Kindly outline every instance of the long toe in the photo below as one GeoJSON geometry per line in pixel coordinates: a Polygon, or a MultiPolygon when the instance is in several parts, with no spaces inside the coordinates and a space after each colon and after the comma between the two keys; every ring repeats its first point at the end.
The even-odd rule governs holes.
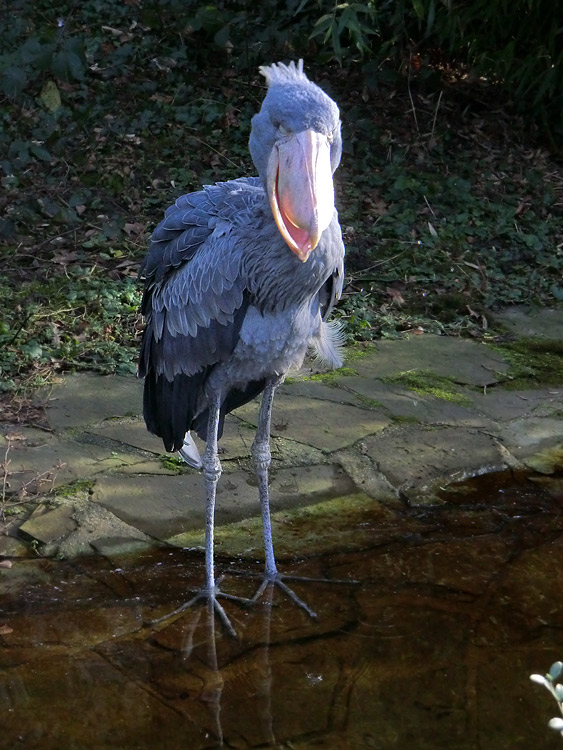
{"type": "Polygon", "coordinates": [[[236,632],[223,606],[219,601],[219,597],[238,602],[242,604],[249,604],[251,600],[222,592],[219,588],[219,580],[217,585],[210,590],[209,588],[202,588],[189,600],[178,607],[174,610],[157,619],[146,621],[145,626],[158,629],[162,625],[168,625],[186,611],[197,603],[203,601],[210,603],[213,607],[214,611],[221,621],[229,634],[234,637],[238,637],[236,632]]]}
{"type": "MultiPolygon", "coordinates": [[[[262,582],[251,599],[252,602],[257,602],[269,585],[277,587],[290,599],[298,606],[302,609],[312,618],[317,618],[316,612],[303,601],[284,581],[284,576],[276,572],[275,574],[271,574],[265,573],[262,582]]],[[[301,580],[309,580],[307,579],[298,579],[301,580]]]]}

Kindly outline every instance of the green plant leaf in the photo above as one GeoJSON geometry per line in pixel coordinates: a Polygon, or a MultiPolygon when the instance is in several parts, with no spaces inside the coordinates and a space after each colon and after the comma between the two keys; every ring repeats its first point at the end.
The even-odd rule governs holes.
{"type": "Polygon", "coordinates": [[[8,67],[0,72],[0,89],[8,98],[16,99],[20,96],[27,85],[28,81],[28,77],[23,69],[16,67],[8,67]]]}
{"type": "Polygon", "coordinates": [[[32,143],[29,148],[30,153],[40,160],[46,162],[50,162],[53,158],[49,151],[38,144],[32,143]]]}
{"type": "Polygon", "coordinates": [[[48,79],[43,86],[40,95],[40,100],[49,112],[55,112],[61,107],[61,99],[59,90],[54,81],[48,79]]]}
{"type": "Polygon", "coordinates": [[[425,14],[424,5],[422,0],[412,0],[412,5],[418,19],[421,21],[423,20],[425,14]]]}
{"type": "Polygon", "coordinates": [[[60,79],[66,82],[70,82],[74,80],[80,80],[84,78],[85,67],[80,57],[73,51],[63,49],[53,55],[51,66],[52,72],[60,79]]]}

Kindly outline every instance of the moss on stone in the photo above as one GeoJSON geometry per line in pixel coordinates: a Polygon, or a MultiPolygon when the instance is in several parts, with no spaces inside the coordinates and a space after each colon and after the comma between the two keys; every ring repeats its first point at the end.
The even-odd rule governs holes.
{"type": "Polygon", "coordinates": [[[355,396],[361,405],[370,408],[379,408],[383,407],[383,404],[375,399],[370,398],[362,394],[354,393],[355,396]]]}
{"type": "Polygon", "coordinates": [[[421,420],[417,417],[409,415],[392,415],[391,418],[394,423],[399,424],[421,424],[421,420]]]}
{"type": "Polygon", "coordinates": [[[398,373],[398,374],[382,378],[383,382],[400,385],[421,395],[429,395],[435,398],[463,406],[470,406],[472,402],[468,396],[460,392],[453,379],[449,377],[440,375],[426,370],[418,370],[414,369],[398,373]]]}
{"type": "Polygon", "coordinates": [[[163,454],[159,456],[159,461],[162,467],[177,474],[182,474],[188,466],[182,459],[175,455],[163,454]]]}
{"type": "Polygon", "coordinates": [[[320,382],[329,385],[335,385],[339,377],[350,376],[358,376],[357,371],[352,368],[346,367],[342,367],[337,369],[310,375],[303,378],[304,381],[309,381],[320,382]]]}
{"type": "MultiPolygon", "coordinates": [[[[364,358],[364,357],[377,351],[376,345],[368,342],[358,342],[345,346],[344,360],[348,363],[364,358]]],[[[345,367],[340,369],[346,369],[345,367]]]]}
{"type": "Polygon", "coordinates": [[[90,493],[94,486],[94,481],[90,480],[78,480],[69,484],[58,487],[54,493],[56,498],[69,498],[82,493],[90,493]]]}
{"type": "Polygon", "coordinates": [[[491,347],[502,354],[508,362],[510,367],[502,384],[506,388],[519,389],[533,387],[539,385],[560,385],[563,381],[563,340],[557,340],[526,338],[522,338],[511,342],[490,344],[491,347]]]}

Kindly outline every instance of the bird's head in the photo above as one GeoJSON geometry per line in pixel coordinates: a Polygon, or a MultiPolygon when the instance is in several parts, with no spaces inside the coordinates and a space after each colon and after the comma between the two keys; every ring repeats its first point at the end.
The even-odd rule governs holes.
{"type": "Polygon", "coordinates": [[[273,215],[280,233],[289,247],[301,261],[305,262],[318,243],[323,232],[329,226],[334,214],[334,197],[333,174],[340,161],[342,147],[339,110],[334,101],[305,76],[302,61],[297,65],[292,62],[287,66],[281,63],[259,68],[266,78],[269,88],[259,113],[253,117],[249,144],[252,157],[265,186],[273,215]]]}

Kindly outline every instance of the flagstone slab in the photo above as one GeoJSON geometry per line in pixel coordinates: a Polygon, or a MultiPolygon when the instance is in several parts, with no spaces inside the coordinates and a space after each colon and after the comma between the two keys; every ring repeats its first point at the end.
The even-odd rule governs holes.
{"type": "Polygon", "coordinates": [[[366,453],[393,487],[416,502],[425,502],[425,496],[431,496],[436,484],[458,481],[468,476],[504,468],[505,464],[501,451],[493,436],[479,430],[470,430],[459,427],[444,427],[432,428],[416,426],[389,431],[380,436],[370,436],[364,440],[366,453]]]}
{"type": "Polygon", "coordinates": [[[37,541],[43,544],[48,544],[67,535],[76,530],[77,523],[73,516],[74,511],[72,507],[67,505],[62,505],[52,508],[45,504],[40,504],[27,520],[19,527],[19,532],[26,537],[37,541]]]}
{"type": "MultiPolygon", "coordinates": [[[[525,458],[525,464],[540,474],[550,475],[557,472],[560,473],[563,471],[563,439],[561,442],[553,446],[547,448],[541,449],[532,455],[525,458]]],[[[559,495],[559,499],[563,498],[563,476],[555,483],[562,490],[559,495]]],[[[534,477],[534,481],[543,481],[543,477],[534,477]]]]}
{"type": "Polygon", "coordinates": [[[111,548],[124,550],[128,546],[131,551],[139,549],[151,541],[145,534],[133,525],[126,523],[102,505],[97,503],[90,502],[75,511],[73,516],[76,520],[78,528],[71,533],[56,547],[57,555],[64,558],[71,558],[81,555],[91,553],[94,549],[98,551],[111,548]]]}
{"type": "Polygon", "coordinates": [[[498,388],[485,392],[475,392],[471,396],[475,408],[482,414],[486,415],[495,421],[504,422],[527,416],[538,416],[547,415],[555,411],[563,411],[563,385],[561,390],[548,389],[506,390],[498,388]]]}
{"type": "MultiPolygon", "coordinates": [[[[142,476],[136,481],[130,476],[107,476],[100,479],[94,487],[92,500],[100,504],[119,518],[154,538],[165,540],[188,529],[201,528],[205,525],[205,485],[202,473],[195,472],[188,474],[166,477],[142,476]]],[[[340,467],[329,465],[296,468],[272,472],[271,485],[271,498],[272,508],[294,506],[349,493],[355,490],[353,483],[340,467]]],[[[216,519],[218,525],[231,522],[259,513],[258,491],[254,477],[244,472],[234,472],[222,476],[217,489],[216,519]]]]}
{"type": "Polygon", "coordinates": [[[0,558],[6,557],[11,558],[26,557],[29,553],[29,548],[24,542],[12,536],[0,535],[0,558]]]}
{"type": "Polygon", "coordinates": [[[88,428],[88,433],[122,444],[128,445],[139,450],[150,452],[158,453],[162,452],[162,440],[149,433],[142,417],[132,419],[109,419],[105,420],[99,425],[88,428]]]}
{"type": "MultiPolygon", "coordinates": [[[[510,391],[500,385],[508,366],[502,355],[482,342],[423,334],[399,340],[382,340],[362,354],[352,349],[346,370],[318,378],[309,364],[277,390],[272,420],[272,501],[279,508],[310,503],[334,492],[336,466],[341,466],[340,495],[359,489],[380,502],[438,502],[433,488],[466,475],[509,466],[520,467],[541,448],[563,445],[563,386],[510,391]],[[418,393],[385,379],[410,370],[423,370],[453,379],[463,403],[418,393]]],[[[4,488],[9,498],[22,489],[41,496],[62,485],[84,478],[94,483],[94,504],[138,531],[139,537],[131,542],[145,543],[143,535],[166,540],[188,528],[203,529],[205,489],[202,474],[166,461],[162,440],[147,433],[142,416],[142,383],[137,378],[82,373],[66,375],[52,387],[46,399],[47,420],[53,432],[26,427],[7,427],[0,436],[0,450],[8,471],[4,488]]],[[[260,398],[228,414],[219,448],[224,470],[218,489],[218,523],[227,524],[260,512],[252,468],[251,449],[258,423],[260,398]]],[[[58,519],[75,542],[99,551],[126,548],[130,532],[112,528],[92,532],[96,517],[82,520],[89,531],[81,536],[63,525],[79,517],[50,507],[42,523],[58,519]]],[[[507,327],[519,334],[558,338],[563,328],[563,312],[510,310],[506,315],[507,327]]],[[[206,444],[196,438],[201,453],[206,444]]]]}
{"type": "Polygon", "coordinates": [[[47,417],[50,427],[56,431],[77,427],[82,428],[92,424],[98,424],[111,417],[134,416],[142,414],[142,381],[132,377],[112,375],[101,375],[93,373],[76,373],[63,377],[61,381],[52,386],[46,395],[47,417]]]}
{"type": "Polygon", "coordinates": [[[326,453],[319,449],[294,440],[290,440],[279,437],[274,437],[271,441],[271,448],[274,468],[287,467],[292,467],[317,465],[325,463],[331,459],[326,453]]]}
{"type": "Polygon", "coordinates": [[[153,475],[168,476],[177,475],[181,470],[175,466],[167,464],[163,459],[163,456],[156,456],[149,458],[128,465],[119,467],[119,475],[124,476],[128,475],[138,477],[142,475],[153,475]]]}
{"type": "Polygon", "coordinates": [[[429,371],[444,377],[452,377],[456,383],[477,386],[491,385],[499,381],[501,374],[507,372],[509,366],[501,354],[493,350],[483,343],[428,334],[424,334],[399,340],[380,340],[374,349],[363,356],[355,358],[351,366],[361,375],[381,378],[393,376],[409,370],[420,370],[429,371]]]}
{"type": "MultiPolygon", "coordinates": [[[[424,424],[455,424],[471,427],[484,427],[490,424],[487,419],[470,408],[455,402],[427,395],[423,395],[410,390],[382,382],[375,377],[345,377],[340,382],[347,388],[354,391],[378,404],[383,408],[395,419],[403,419],[424,424]]],[[[470,398],[469,394],[460,389],[459,396],[470,398]]]]}
{"type": "Polygon", "coordinates": [[[47,492],[53,489],[80,479],[85,479],[130,464],[141,461],[142,457],[115,451],[113,446],[107,446],[48,435],[48,439],[43,444],[28,446],[23,442],[14,443],[9,455],[7,489],[9,493],[17,493],[25,486],[28,493],[47,492]]]}
{"type": "Polygon", "coordinates": [[[504,444],[519,458],[529,455],[531,450],[549,444],[563,444],[563,419],[556,417],[547,417],[543,418],[532,417],[515,420],[506,425],[500,425],[499,434],[504,444]]]}
{"type": "Polygon", "coordinates": [[[359,448],[347,449],[336,453],[334,457],[340,464],[351,478],[358,489],[372,498],[389,504],[397,500],[397,491],[379,470],[374,462],[365,452],[365,444],[361,443],[359,448]]]}
{"type": "MultiPolygon", "coordinates": [[[[164,447],[162,439],[148,432],[143,418],[122,420],[107,420],[98,426],[90,428],[89,432],[94,435],[130,446],[136,449],[145,451],[160,455],[168,455],[164,447]]],[[[220,442],[221,458],[229,459],[240,458],[246,458],[250,456],[250,447],[256,432],[235,416],[229,414],[225,421],[224,432],[220,442]]],[[[205,443],[193,435],[201,454],[205,448],[205,443]]]]}
{"type": "Polygon", "coordinates": [[[524,306],[514,306],[494,315],[495,321],[519,336],[523,337],[558,340],[563,339],[563,308],[531,308],[524,306]]]}
{"type": "MultiPolygon", "coordinates": [[[[300,558],[321,555],[327,551],[327,539],[332,538],[332,549],[359,549],[365,546],[389,541],[400,533],[404,533],[405,524],[398,525],[396,512],[361,492],[321,501],[313,505],[273,511],[271,520],[277,561],[285,564],[300,558]]],[[[223,524],[216,529],[215,541],[216,549],[227,558],[240,557],[263,559],[264,542],[262,519],[255,516],[230,523],[223,524]]],[[[175,546],[191,549],[203,546],[203,529],[194,529],[171,538],[167,541],[175,546]]]]}
{"type": "MultiPolygon", "coordinates": [[[[274,410],[272,416],[272,435],[282,437],[306,444],[327,452],[338,450],[352,444],[364,436],[382,431],[391,423],[391,419],[382,412],[339,403],[280,394],[274,403],[274,410]]],[[[243,407],[236,412],[246,420],[257,425],[259,412],[243,407]]]]}
{"type": "Polygon", "coordinates": [[[145,551],[154,547],[154,543],[141,540],[130,537],[110,536],[112,537],[99,537],[89,543],[92,549],[100,555],[108,558],[121,557],[125,555],[132,555],[145,551]]]}
{"type": "Polygon", "coordinates": [[[338,376],[338,370],[330,374],[330,385],[318,380],[291,380],[281,385],[276,392],[276,403],[279,396],[282,395],[293,398],[298,396],[306,398],[317,399],[329,402],[326,408],[330,408],[330,402],[335,402],[341,404],[348,404],[361,407],[363,402],[354,394],[348,392],[340,387],[341,376],[338,376]]]}

